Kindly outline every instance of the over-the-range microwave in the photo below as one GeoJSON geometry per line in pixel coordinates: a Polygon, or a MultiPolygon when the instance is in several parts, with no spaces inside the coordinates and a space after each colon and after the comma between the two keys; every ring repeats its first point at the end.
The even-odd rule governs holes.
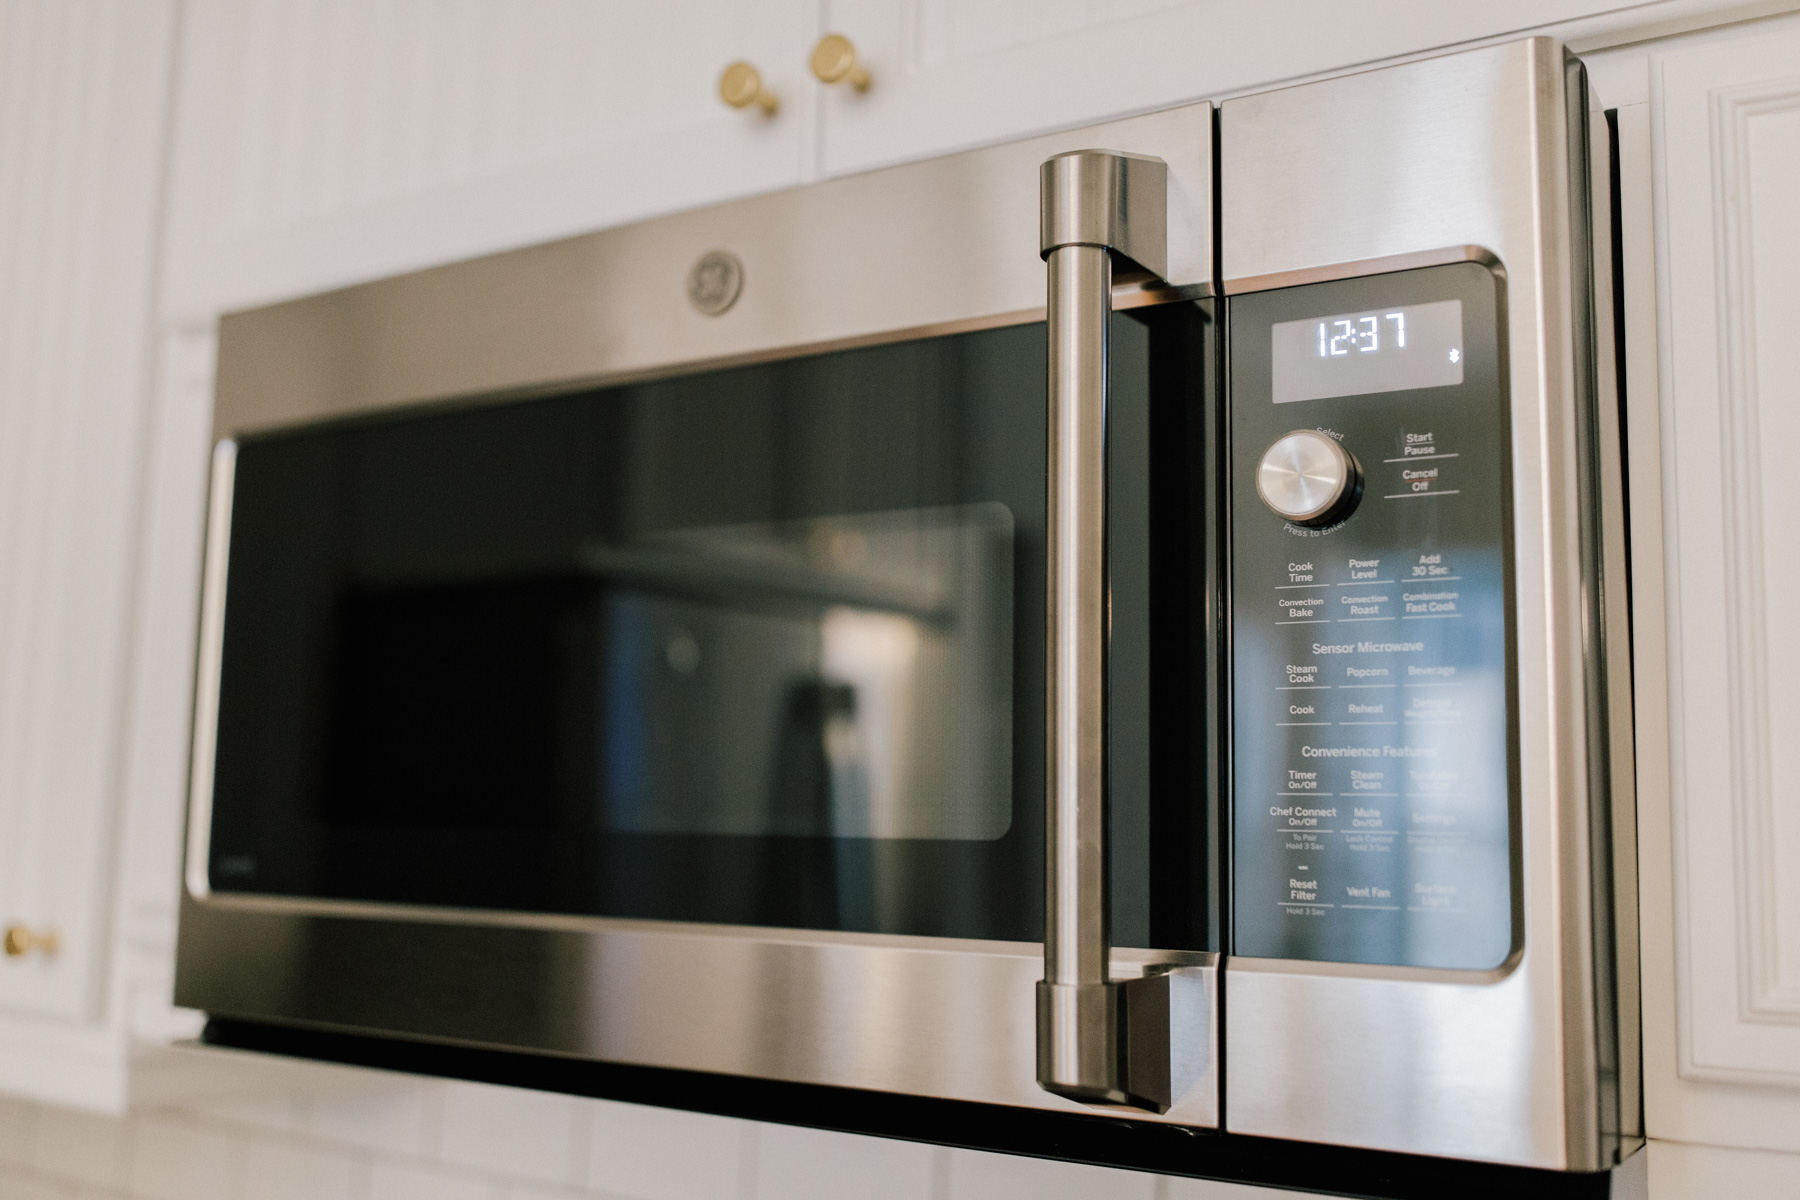
{"type": "Polygon", "coordinates": [[[1480,1182],[1603,1195],[1640,1140],[1632,729],[1607,123],[1576,60],[1539,38],[1172,110],[778,192],[225,316],[221,326],[177,1003],[206,1011],[217,1044],[1192,1175],[1400,1197],[1480,1182]]]}

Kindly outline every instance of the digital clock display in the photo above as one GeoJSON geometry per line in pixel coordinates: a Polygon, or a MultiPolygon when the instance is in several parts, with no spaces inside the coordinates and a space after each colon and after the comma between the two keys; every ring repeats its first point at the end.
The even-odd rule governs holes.
{"type": "Polygon", "coordinates": [[[1273,401],[1279,403],[1457,385],[1463,382],[1462,301],[1448,301],[1384,308],[1273,324],[1271,333],[1273,401]]]}

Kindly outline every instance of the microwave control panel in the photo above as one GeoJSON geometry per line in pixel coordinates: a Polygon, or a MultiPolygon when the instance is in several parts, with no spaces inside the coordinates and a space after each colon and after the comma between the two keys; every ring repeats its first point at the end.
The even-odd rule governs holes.
{"type": "Polygon", "coordinates": [[[1499,967],[1514,950],[1517,905],[1508,412],[1501,279],[1481,264],[1466,263],[1248,294],[1229,301],[1234,953],[1248,957],[1478,970],[1499,967]]]}

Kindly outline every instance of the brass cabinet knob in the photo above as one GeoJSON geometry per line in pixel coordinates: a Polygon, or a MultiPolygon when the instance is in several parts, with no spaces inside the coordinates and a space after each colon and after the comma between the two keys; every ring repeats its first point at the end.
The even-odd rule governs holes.
{"type": "Polygon", "coordinates": [[[59,944],[57,934],[52,930],[35,932],[20,924],[15,923],[7,926],[3,936],[4,954],[9,957],[19,957],[35,950],[47,956],[55,954],[59,944]]]}
{"type": "Polygon", "coordinates": [[[820,81],[831,85],[846,80],[858,92],[867,91],[871,81],[869,73],[857,65],[855,48],[849,39],[837,34],[828,34],[819,41],[811,55],[811,70],[820,81]]]}
{"type": "Polygon", "coordinates": [[[778,98],[764,88],[759,71],[749,63],[741,60],[731,63],[724,71],[719,80],[719,93],[722,100],[733,108],[745,108],[755,104],[765,116],[773,116],[779,105],[778,98]]]}

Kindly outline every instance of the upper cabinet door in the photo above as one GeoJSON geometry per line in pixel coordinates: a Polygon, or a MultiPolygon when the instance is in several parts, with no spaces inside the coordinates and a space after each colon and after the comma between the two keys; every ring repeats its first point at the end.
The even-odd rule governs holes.
{"type": "Polygon", "coordinates": [[[198,0],[185,6],[164,308],[169,317],[192,318],[796,183],[810,166],[814,142],[812,82],[805,63],[819,16],[811,0],[692,0],[679,4],[545,0],[453,5],[386,0],[198,0]],[[753,64],[780,105],[772,116],[721,100],[720,73],[737,59],[753,64]]]}
{"type": "MultiPolygon", "coordinates": [[[[1423,50],[1524,31],[1621,8],[1616,0],[1517,0],[1504,4],[1444,3],[1439,0],[1370,0],[1350,6],[1331,0],[1265,0],[1260,4],[1219,0],[826,0],[824,17],[829,30],[850,38],[872,82],[862,94],[842,82],[827,89],[823,101],[822,171],[837,174],[1264,86],[1423,50]]],[[[1356,114],[1343,114],[1343,137],[1357,137],[1356,114]]]]}
{"type": "Polygon", "coordinates": [[[1647,714],[1639,743],[1669,747],[1645,777],[1668,781],[1669,809],[1645,842],[1646,879],[1671,894],[1646,889],[1646,901],[1673,915],[1672,985],[1652,975],[1646,1015],[1679,1029],[1671,1079],[1651,1056],[1648,1127],[1653,1135],[1800,1151],[1800,825],[1800,644],[1790,632],[1800,617],[1800,478],[1785,451],[1800,437],[1800,152],[1800,20],[1788,19],[1670,47],[1650,60],[1659,271],[1669,724],[1664,730],[1647,714]]]}
{"type": "MultiPolygon", "coordinates": [[[[109,0],[80,4],[40,0],[0,6],[0,249],[0,925],[8,943],[0,961],[0,1027],[21,1015],[81,1020],[97,1014],[110,943],[107,916],[127,705],[139,500],[147,416],[148,320],[163,119],[173,27],[172,4],[109,0]]],[[[0,1068],[6,1080],[33,1069],[13,1053],[0,1068]]]]}

